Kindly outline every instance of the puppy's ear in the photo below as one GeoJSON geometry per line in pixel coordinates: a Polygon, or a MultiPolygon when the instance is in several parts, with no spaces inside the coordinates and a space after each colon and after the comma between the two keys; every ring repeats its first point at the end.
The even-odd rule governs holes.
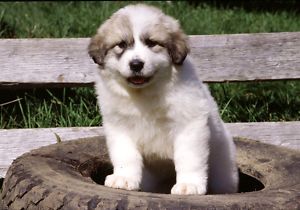
{"type": "Polygon", "coordinates": [[[181,65],[185,59],[190,50],[188,45],[188,41],[187,37],[183,32],[183,31],[179,29],[177,32],[171,34],[171,40],[168,45],[168,50],[174,64],[179,65],[181,65]]]}
{"type": "Polygon", "coordinates": [[[103,67],[104,65],[104,59],[106,55],[107,51],[106,47],[104,43],[104,40],[102,36],[98,34],[95,35],[95,36],[91,38],[90,43],[88,47],[88,52],[90,56],[96,64],[103,67]]]}

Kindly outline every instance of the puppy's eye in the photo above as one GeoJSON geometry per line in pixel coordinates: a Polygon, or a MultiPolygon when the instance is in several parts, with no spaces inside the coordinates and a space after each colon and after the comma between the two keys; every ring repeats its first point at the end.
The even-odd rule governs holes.
{"type": "Polygon", "coordinates": [[[121,42],[117,44],[118,47],[122,49],[126,49],[127,47],[127,43],[125,41],[121,41],[121,42]]]}
{"type": "Polygon", "coordinates": [[[153,40],[149,39],[145,39],[145,44],[149,47],[151,48],[154,47],[159,44],[159,43],[153,40]]]}

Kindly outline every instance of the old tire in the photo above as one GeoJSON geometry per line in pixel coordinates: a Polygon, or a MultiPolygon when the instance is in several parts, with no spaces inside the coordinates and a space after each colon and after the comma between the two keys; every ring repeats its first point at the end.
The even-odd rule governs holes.
{"type": "Polygon", "coordinates": [[[290,150],[243,139],[236,139],[238,151],[238,163],[241,171],[258,179],[264,184],[265,188],[259,191],[226,195],[186,196],[176,196],[172,195],[129,191],[112,189],[95,183],[91,178],[101,172],[100,180],[112,171],[105,144],[103,138],[89,138],[47,146],[27,153],[15,160],[9,169],[5,178],[1,195],[2,203],[0,209],[9,209],[13,210],[24,209],[32,210],[37,209],[78,209],[82,210],[105,209],[220,209],[300,209],[300,152],[290,150]]]}

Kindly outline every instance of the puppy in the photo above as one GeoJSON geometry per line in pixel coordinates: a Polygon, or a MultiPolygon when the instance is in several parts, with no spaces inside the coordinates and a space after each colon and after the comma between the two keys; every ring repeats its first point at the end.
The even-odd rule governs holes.
{"type": "Polygon", "coordinates": [[[235,193],[238,187],[238,174],[235,159],[235,148],[232,138],[226,129],[218,113],[218,108],[207,87],[196,77],[195,68],[187,54],[189,53],[188,41],[179,24],[175,19],[162,13],[158,8],[139,4],[127,6],[119,10],[100,26],[95,36],[91,39],[88,50],[91,57],[99,66],[96,81],[96,90],[100,107],[103,117],[103,125],[107,141],[110,158],[114,168],[113,173],[105,178],[105,186],[129,190],[147,190],[155,185],[155,180],[146,169],[147,163],[151,162],[155,169],[159,180],[160,172],[167,171],[160,167],[159,160],[172,160],[175,166],[176,176],[176,183],[171,189],[171,194],[235,193]]]}

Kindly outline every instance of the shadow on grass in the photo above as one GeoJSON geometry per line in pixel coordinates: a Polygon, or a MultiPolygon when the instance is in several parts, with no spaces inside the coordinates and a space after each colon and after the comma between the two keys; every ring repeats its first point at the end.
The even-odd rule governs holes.
{"type": "Polygon", "coordinates": [[[69,99],[72,97],[76,97],[77,93],[75,92],[76,88],[48,88],[50,89],[42,88],[36,88],[32,89],[0,89],[0,93],[1,97],[0,100],[0,104],[8,102],[14,100],[19,97],[20,98],[25,98],[25,96],[28,96],[32,98],[37,98],[41,99],[50,100],[54,97],[60,100],[69,99]]]}
{"type": "Polygon", "coordinates": [[[290,12],[294,12],[298,14],[300,13],[300,2],[296,0],[263,0],[265,1],[257,0],[238,0],[240,1],[232,0],[212,0],[214,1],[208,0],[198,0],[196,1],[189,1],[190,4],[197,6],[201,4],[202,3],[219,8],[225,9],[240,8],[246,11],[253,12],[269,12],[274,13],[284,11],[290,12]]]}
{"type": "Polygon", "coordinates": [[[14,38],[16,37],[16,33],[15,28],[10,25],[6,22],[5,22],[0,19],[0,37],[3,38],[14,38]]]}

